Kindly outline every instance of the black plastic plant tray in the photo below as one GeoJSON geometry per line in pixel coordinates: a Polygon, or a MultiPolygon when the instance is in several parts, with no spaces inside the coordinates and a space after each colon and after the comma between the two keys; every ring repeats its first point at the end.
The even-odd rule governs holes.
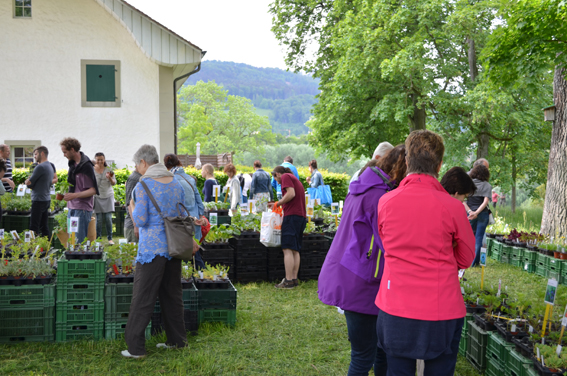
{"type": "Polygon", "coordinates": [[[76,251],[78,252],[65,251],[65,256],[67,260],[77,260],[98,259],[102,259],[103,256],[103,252],[94,252],[76,251]]]}

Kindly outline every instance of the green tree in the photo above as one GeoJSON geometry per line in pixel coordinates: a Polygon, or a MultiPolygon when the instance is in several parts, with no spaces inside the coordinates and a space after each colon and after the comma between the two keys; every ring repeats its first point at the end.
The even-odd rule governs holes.
{"type": "Polygon", "coordinates": [[[495,30],[485,51],[484,58],[488,75],[503,86],[514,87],[518,79],[524,79],[531,88],[538,88],[540,74],[554,70],[553,85],[553,94],[556,111],[552,132],[547,178],[547,185],[541,231],[549,235],[567,236],[567,163],[567,85],[565,64],[567,60],[564,47],[567,42],[567,7],[565,1],[553,0],[522,0],[511,2],[504,6],[500,15],[505,22],[495,30]]]}
{"type": "Polygon", "coordinates": [[[199,81],[193,86],[184,86],[178,95],[178,115],[180,127],[178,131],[178,149],[181,153],[194,154],[196,150],[196,143],[201,142],[201,151],[205,154],[214,154],[228,152],[236,154],[246,151],[259,152],[263,150],[263,146],[274,143],[274,137],[267,117],[257,115],[250,100],[239,96],[229,95],[227,91],[212,81],[206,83],[199,81]]]}

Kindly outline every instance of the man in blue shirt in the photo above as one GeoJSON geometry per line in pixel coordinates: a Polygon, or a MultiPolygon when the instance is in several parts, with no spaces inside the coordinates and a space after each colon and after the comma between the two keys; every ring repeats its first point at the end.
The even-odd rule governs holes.
{"type": "MultiPolygon", "coordinates": [[[[280,165],[282,166],[290,169],[295,176],[299,181],[299,178],[297,170],[293,164],[293,159],[291,156],[287,156],[284,158],[284,162],[280,165]]],[[[273,188],[276,189],[278,201],[282,196],[281,186],[272,176],[272,180],[271,183],[273,188]]]]}

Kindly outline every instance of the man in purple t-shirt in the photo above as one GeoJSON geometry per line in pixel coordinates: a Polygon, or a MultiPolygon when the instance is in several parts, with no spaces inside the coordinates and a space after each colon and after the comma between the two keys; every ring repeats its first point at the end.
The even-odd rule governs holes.
{"type": "Polygon", "coordinates": [[[65,194],[64,200],[68,202],[68,217],[79,217],[78,231],[76,235],[77,244],[81,242],[87,237],[89,224],[91,220],[94,202],[93,195],[99,194],[94,171],[94,166],[91,160],[80,151],[81,145],[77,139],[71,138],[65,138],[60,144],[63,154],[69,161],[68,181],[70,185],[69,192],[65,194]]]}

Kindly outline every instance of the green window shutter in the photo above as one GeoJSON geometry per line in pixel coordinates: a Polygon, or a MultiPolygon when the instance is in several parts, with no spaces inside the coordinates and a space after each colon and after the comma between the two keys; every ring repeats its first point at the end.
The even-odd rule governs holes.
{"type": "Polygon", "coordinates": [[[86,100],[89,102],[113,102],[116,100],[115,85],[115,65],[86,65],[86,88],[87,96],[86,100]]]}

